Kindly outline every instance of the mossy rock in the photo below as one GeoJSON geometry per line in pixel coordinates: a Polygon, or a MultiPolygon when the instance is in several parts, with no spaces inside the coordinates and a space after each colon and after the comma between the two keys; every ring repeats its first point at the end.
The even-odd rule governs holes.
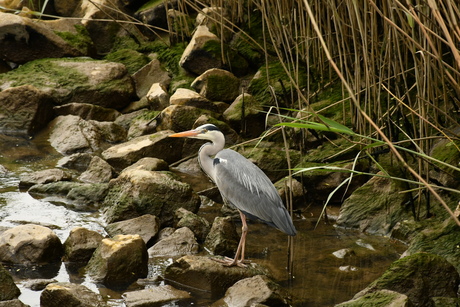
{"type": "Polygon", "coordinates": [[[55,31],[55,34],[59,36],[72,46],[78,50],[83,54],[87,55],[91,55],[95,52],[94,45],[89,33],[86,28],[82,25],[74,25],[76,33],[68,32],[63,32],[55,31]]]}
{"type": "Polygon", "coordinates": [[[104,59],[108,61],[121,63],[125,65],[129,73],[133,74],[145,65],[149,63],[150,61],[149,57],[143,54],[131,49],[120,49],[116,51],[108,54],[104,59]]]}
{"type": "MultiPolygon", "coordinates": [[[[454,140],[442,139],[435,142],[432,147],[430,154],[431,157],[448,164],[457,167],[457,169],[460,164],[460,152],[458,149],[460,146],[460,141],[454,140]]],[[[435,166],[430,172],[430,176],[440,182],[442,185],[450,187],[457,188],[460,186],[460,172],[454,169],[444,165],[434,162],[435,166]]],[[[455,132],[460,132],[460,128],[457,128],[455,132]]]]}
{"type": "Polygon", "coordinates": [[[355,299],[336,305],[334,307],[386,307],[393,306],[408,307],[412,306],[412,304],[407,296],[403,294],[388,290],[379,290],[365,295],[355,299]]]}
{"type": "Polygon", "coordinates": [[[223,66],[237,76],[242,76],[246,74],[248,70],[249,65],[247,61],[240,55],[236,51],[229,47],[224,48],[224,55],[222,58],[222,49],[221,42],[216,40],[209,40],[203,45],[202,50],[208,53],[213,57],[211,58],[220,59],[225,58],[227,62],[223,66]]]}
{"type": "MultiPolygon", "coordinates": [[[[294,85],[290,80],[282,64],[278,60],[267,64],[261,67],[255,77],[251,81],[248,88],[248,92],[254,96],[260,101],[267,105],[275,105],[274,103],[270,103],[275,100],[272,96],[271,91],[268,90],[270,86],[273,88],[277,99],[280,105],[285,106],[285,98],[291,99],[291,91],[296,92],[294,85]],[[287,94],[290,97],[286,97],[287,94]]],[[[291,76],[294,80],[298,80],[298,86],[303,89],[307,84],[307,72],[304,66],[300,66],[297,71],[298,77],[291,72],[291,76]]],[[[292,66],[290,71],[293,71],[292,66]]]]}

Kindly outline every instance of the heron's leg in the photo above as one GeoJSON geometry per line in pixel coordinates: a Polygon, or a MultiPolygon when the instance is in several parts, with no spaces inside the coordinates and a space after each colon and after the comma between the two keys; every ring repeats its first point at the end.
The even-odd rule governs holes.
{"type": "MultiPolygon", "coordinates": [[[[245,248],[246,236],[248,228],[246,220],[246,216],[240,211],[239,211],[242,223],[242,233],[240,241],[241,247],[241,252],[239,262],[243,263],[244,262],[245,252],[245,248]]],[[[235,257],[236,259],[236,256],[235,257]]]]}

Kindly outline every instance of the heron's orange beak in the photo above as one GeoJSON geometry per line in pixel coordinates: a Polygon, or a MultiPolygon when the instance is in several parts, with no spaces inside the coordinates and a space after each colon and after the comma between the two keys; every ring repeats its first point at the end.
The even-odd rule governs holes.
{"type": "Polygon", "coordinates": [[[171,137],[191,137],[196,136],[201,132],[194,130],[190,130],[188,131],[187,131],[176,133],[168,136],[171,137]]]}

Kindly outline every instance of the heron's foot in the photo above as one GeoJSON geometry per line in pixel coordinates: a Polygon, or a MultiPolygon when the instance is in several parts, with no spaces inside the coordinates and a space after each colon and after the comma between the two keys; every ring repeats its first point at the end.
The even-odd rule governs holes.
{"type": "Polygon", "coordinates": [[[250,263],[250,261],[249,260],[241,259],[243,260],[228,258],[230,257],[224,257],[223,259],[219,258],[211,258],[211,259],[224,265],[225,266],[231,267],[232,266],[237,266],[242,268],[246,268],[248,266],[244,263],[250,263]]]}

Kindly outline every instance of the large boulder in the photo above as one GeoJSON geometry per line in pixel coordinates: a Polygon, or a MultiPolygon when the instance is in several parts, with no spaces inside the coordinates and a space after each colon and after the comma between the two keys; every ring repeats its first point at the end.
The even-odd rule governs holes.
{"type": "Polygon", "coordinates": [[[222,63],[221,59],[217,57],[205,47],[209,46],[209,42],[215,42],[220,44],[219,38],[209,30],[207,26],[203,25],[196,26],[196,28],[191,40],[183,53],[179,63],[181,67],[190,72],[199,75],[212,68],[222,68],[222,63]]]}
{"type": "Polygon", "coordinates": [[[434,297],[439,297],[456,298],[460,277],[454,266],[441,257],[436,255],[425,253],[420,253],[405,257],[393,263],[387,271],[379,278],[373,282],[365,289],[355,295],[354,300],[374,292],[385,289],[406,295],[414,306],[431,306],[431,299],[434,297]]]}
{"type": "Polygon", "coordinates": [[[99,245],[103,238],[103,236],[99,233],[82,227],[78,227],[71,230],[69,235],[64,244],[64,252],[63,261],[74,262],[88,262],[92,256],[94,252],[99,245]]]}
{"type": "Polygon", "coordinates": [[[113,238],[109,238],[103,239],[90,260],[86,268],[89,275],[97,282],[101,282],[107,286],[111,287],[126,286],[133,282],[139,278],[146,278],[148,271],[148,257],[146,245],[139,235],[118,235],[113,238]]]}
{"type": "Polygon", "coordinates": [[[118,125],[112,122],[101,122],[90,120],[88,121],[84,120],[77,116],[68,115],[66,116],[59,116],[50,123],[49,128],[50,129],[49,140],[52,146],[59,152],[67,155],[79,152],[95,152],[106,149],[114,143],[124,141],[126,138],[126,131],[118,125]]]}
{"type": "Polygon", "coordinates": [[[172,131],[162,131],[150,135],[140,136],[123,143],[115,145],[102,152],[102,157],[118,171],[120,171],[145,157],[150,157],[162,159],[169,163],[177,161],[180,157],[181,141],[174,138],[168,138],[172,131]],[[173,149],[178,148],[178,151],[173,149]]]}
{"type": "Polygon", "coordinates": [[[12,277],[9,273],[3,266],[4,265],[0,264],[0,302],[3,301],[12,300],[16,298],[20,295],[20,291],[19,289],[14,282],[13,278],[12,277]]]}
{"type": "Polygon", "coordinates": [[[154,245],[148,249],[149,257],[163,256],[164,257],[174,257],[186,255],[195,254],[199,252],[199,246],[195,238],[194,234],[188,227],[183,227],[178,229],[173,233],[165,238],[159,241],[154,245]]]}
{"type": "Polygon", "coordinates": [[[0,109],[0,132],[7,133],[22,133],[31,135],[43,128],[54,118],[53,101],[50,96],[30,85],[25,85],[23,86],[13,87],[3,91],[0,91],[0,99],[2,107],[0,109]]]}
{"type": "Polygon", "coordinates": [[[49,28],[42,22],[13,14],[4,13],[0,12],[0,53],[5,60],[16,63],[25,63],[34,60],[44,58],[55,58],[80,56],[85,55],[77,48],[75,48],[49,28]]]}
{"type": "Polygon", "coordinates": [[[213,298],[218,298],[222,297],[227,289],[239,280],[257,275],[267,275],[266,269],[258,265],[252,264],[245,268],[237,267],[226,267],[208,257],[193,255],[187,255],[177,260],[166,268],[165,273],[165,278],[186,286],[210,293],[213,298]]]}
{"type": "Polygon", "coordinates": [[[146,214],[150,214],[158,217],[162,226],[172,225],[174,218],[174,212],[181,207],[193,212],[197,212],[200,202],[199,196],[195,193],[189,185],[178,180],[178,178],[169,172],[150,171],[139,169],[130,169],[123,172],[115,179],[111,180],[109,191],[103,203],[105,217],[108,223],[111,223],[137,217],[146,214]]]}
{"type": "Polygon", "coordinates": [[[22,264],[40,264],[56,262],[60,261],[63,251],[63,245],[55,233],[50,229],[46,227],[32,224],[27,224],[14,227],[4,232],[0,235],[0,261],[22,264]]]}
{"type": "Polygon", "coordinates": [[[215,68],[206,71],[195,79],[191,85],[192,87],[204,97],[212,101],[233,102],[239,93],[240,80],[230,72],[225,70],[215,68]]]}
{"type": "Polygon", "coordinates": [[[79,306],[80,307],[103,307],[107,306],[102,297],[89,289],[86,286],[78,284],[66,282],[50,283],[40,295],[40,306],[45,307],[79,306]]]}
{"type": "Polygon", "coordinates": [[[78,103],[87,103],[119,110],[127,106],[135,95],[133,82],[126,68],[123,64],[99,60],[94,60],[86,58],[68,58],[64,59],[42,59],[29,62],[11,71],[0,76],[0,89],[4,90],[11,87],[30,84],[52,97],[58,105],[62,105],[73,102],[78,103]]]}

